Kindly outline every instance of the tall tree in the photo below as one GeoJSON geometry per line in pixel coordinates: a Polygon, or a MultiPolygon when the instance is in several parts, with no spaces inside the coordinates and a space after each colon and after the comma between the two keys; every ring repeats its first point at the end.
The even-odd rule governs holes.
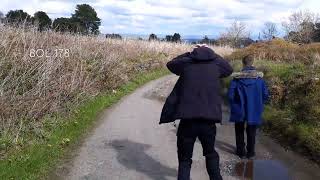
{"type": "Polygon", "coordinates": [[[6,15],[6,21],[11,24],[18,24],[16,25],[23,24],[31,24],[32,22],[32,18],[28,13],[23,11],[24,10],[10,10],[6,15]]]}
{"type": "Polygon", "coordinates": [[[52,28],[56,31],[65,32],[75,32],[75,25],[71,19],[69,18],[60,17],[60,18],[55,19],[52,24],[52,28]]]}
{"type": "Polygon", "coordinates": [[[174,33],[173,38],[172,36],[172,41],[175,42],[181,42],[181,35],[178,33],[174,33]]]}
{"type": "Polygon", "coordinates": [[[152,33],[152,34],[149,35],[149,41],[155,40],[159,40],[158,39],[156,35],[152,33]]]}
{"type": "Polygon", "coordinates": [[[39,11],[34,14],[34,24],[38,26],[38,30],[41,31],[49,29],[52,23],[52,21],[46,13],[42,11],[39,11]]]}
{"type": "Polygon", "coordinates": [[[262,30],[263,38],[267,40],[271,40],[272,39],[278,35],[278,32],[276,24],[271,22],[268,22],[264,24],[264,29],[262,30]]]}
{"type": "Polygon", "coordinates": [[[94,8],[87,4],[81,4],[76,6],[76,9],[74,14],[72,14],[72,18],[71,18],[77,26],[80,33],[89,34],[98,34],[99,32],[99,27],[101,24],[101,19],[99,18],[98,17],[96,12],[94,8]]]}
{"type": "Polygon", "coordinates": [[[248,30],[247,29],[247,25],[243,23],[238,21],[234,21],[228,29],[227,27],[227,32],[221,34],[220,38],[220,42],[226,42],[233,47],[237,47],[238,48],[242,46],[242,44],[241,43],[243,39],[249,38],[250,34],[248,30]]]}
{"type": "Polygon", "coordinates": [[[167,42],[172,42],[173,36],[171,35],[166,35],[165,39],[166,39],[167,42]]]}
{"type": "Polygon", "coordinates": [[[300,43],[309,43],[313,41],[313,37],[315,29],[315,24],[319,22],[319,18],[316,14],[309,11],[301,11],[293,13],[289,18],[288,21],[283,22],[282,24],[286,32],[286,38],[289,40],[300,43]]]}

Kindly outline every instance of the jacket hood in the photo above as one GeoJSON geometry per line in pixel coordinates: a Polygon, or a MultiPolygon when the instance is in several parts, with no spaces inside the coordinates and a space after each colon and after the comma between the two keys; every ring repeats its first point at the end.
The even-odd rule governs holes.
{"type": "Polygon", "coordinates": [[[257,83],[258,82],[254,79],[250,79],[246,78],[248,79],[239,79],[239,82],[245,86],[249,86],[257,83]]]}
{"type": "Polygon", "coordinates": [[[262,78],[264,77],[264,73],[262,72],[261,72],[254,70],[248,70],[250,71],[246,71],[236,72],[232,73],[231,77],[233,77],[235,79],[251,79],[249,78],[253,79],[262,78]]]}
{"type": "Polygon", "coordinates": [[[213,60],[217,58],[217,54],[211,49],[207,47],[198,47],[200,48],[195,48],[190,54],[190,58],[191,58],[196,61],[209,61],[213,60]]]}
{"type": "Polygon", "coordinates": [[[239,79],[239,82],[245,86],[249,86],[254,84],[257,83],[256,79],[261,78],[264,76],[263,72],[258,72],[255,67],[251,66],[249,67],[247,67],[243,68],[241,72],[240,72],[236,75],[233,77],[239,79]]]}

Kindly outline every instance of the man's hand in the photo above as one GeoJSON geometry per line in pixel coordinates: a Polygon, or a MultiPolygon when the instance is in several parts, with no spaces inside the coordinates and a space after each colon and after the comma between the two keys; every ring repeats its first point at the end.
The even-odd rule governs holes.
{"type": "Polygon", "coordinates": [[[202,47],[207,47],[208,48],[210,47],[206,44],[197,44],[194,48],[194,49],[202,47]]]}

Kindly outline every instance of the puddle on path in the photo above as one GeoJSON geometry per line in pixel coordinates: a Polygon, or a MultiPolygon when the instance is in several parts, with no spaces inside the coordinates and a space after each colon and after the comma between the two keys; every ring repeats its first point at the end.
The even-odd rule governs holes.
{"type": "Polygon", "coordinates": [[[279,162],[274,160],[249,160],[247,161],[242,161],[236,164],[235,169],[235,175],[241,179],[242,180],[288,180],[292,179],[290,178],[288,169],[279,162]]]}

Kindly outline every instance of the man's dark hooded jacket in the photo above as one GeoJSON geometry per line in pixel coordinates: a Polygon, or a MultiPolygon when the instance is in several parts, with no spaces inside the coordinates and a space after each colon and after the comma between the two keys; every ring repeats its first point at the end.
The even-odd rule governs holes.
{"type": "Polygon", "coordinates": [[[167,99],[161,113],[160,124],[172,122],[178,119],[202,119],[211,120],[216,123],[221,122],[222,116],[221,104],[222,100],[220,86],[220,79],[229,76],[233,70],[230,64],[208,47],[200,47],[195,49],[190,53],[186,53],[175,58],[167,64],[168,69],[173,73],[180,76],[173,90],[167,99]]]}

